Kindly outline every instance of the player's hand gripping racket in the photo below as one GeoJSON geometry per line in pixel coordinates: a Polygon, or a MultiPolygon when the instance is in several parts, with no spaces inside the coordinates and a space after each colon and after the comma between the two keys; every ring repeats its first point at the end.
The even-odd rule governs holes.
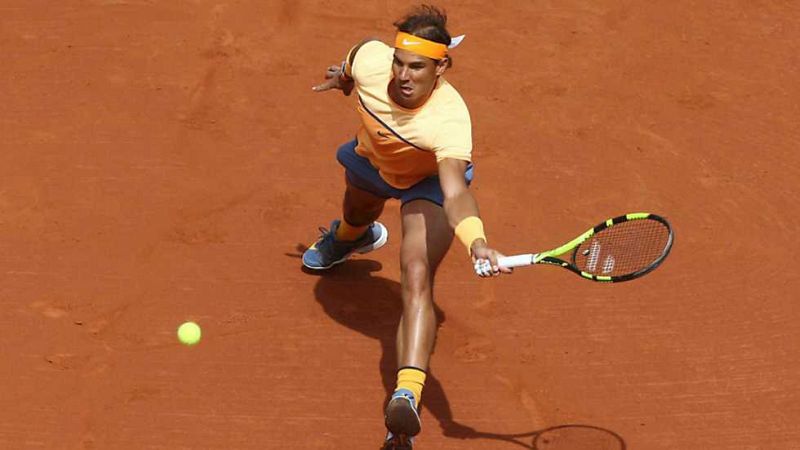
{"type": "Polygon", "coordinates": [[[644,213],[632,213],[606,220],[567,243],[557,248],[539,253],[518,255],[498,258],[498,265],[509,268],[538,264],[557,265],[566,268],[587,279],[600,282],[618,282],[632,280],[648,273],[660,265],[669,253],[673,243],[674,235],[670,224],[663,218],[654,214],[644,213]]]}

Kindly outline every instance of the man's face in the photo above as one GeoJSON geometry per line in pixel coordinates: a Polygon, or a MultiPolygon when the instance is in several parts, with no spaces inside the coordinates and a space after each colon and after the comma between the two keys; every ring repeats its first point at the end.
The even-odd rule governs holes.
{"type": "Polygon", "coordinates": [[[395,48],[392,70],[394,77],[394,92],[393,99],[401,106],[411,109],[421,106],[426,100],[435,86],[438,76],[442,75],[446,69],[446,64],[414,53],[407,50],[395,48]]]}

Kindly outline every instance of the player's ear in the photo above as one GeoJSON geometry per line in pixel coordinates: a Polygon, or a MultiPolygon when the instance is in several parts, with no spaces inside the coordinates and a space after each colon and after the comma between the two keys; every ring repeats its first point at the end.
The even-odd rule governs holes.
{"type": "Polygon", "coordinates": [[[449,67],[450,67],[451,63],[449,57],[450,56],[446,56],[441,60],[437,61],[436,74],[438,76],[442,76],[449,67]]]}

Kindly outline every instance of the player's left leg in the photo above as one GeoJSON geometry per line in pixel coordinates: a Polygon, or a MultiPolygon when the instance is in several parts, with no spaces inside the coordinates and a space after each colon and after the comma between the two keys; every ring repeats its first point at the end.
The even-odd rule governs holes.
{"type": "Polygon", "coordinates": [[[387,406],[385,415],[386,425],[395,446],[386,448],[399,448],[403,445],[410,445],[409,439],[419,433],[421,426],[418,413],[422,390],[435,340],[437,324],[433,304],[433,283],[436,270],[452,242],[453,232],[440,205],[426,200],[415,200],[402,205],[403,240],[401,246],[401,291],[403,302],[403,313],[397,332],[398,362],[399,366],[397,387],[387,406]]]}
{"type": "Polygon", "coordinates": [[[368,160],[355,152],[358,143],[354,140],[340,146],[337,152],[337,159],[345,168],[346,191],[344,197],[342,219],[333,221],[329,230],[322,229],[323,235],[303,253],[302,263],[306,268],[316,270],[325,270],[345,261],[352,253],[366,253],[379,248],[387,242],[388,232],[385,226],[377,221],[383,210],[384,204],[388,198],[399,196],[399,191],[386,183],[368,160]]]}
{"type": "Polygon", "coordinates": [[[345,261],[354,253],[366,253],[379,248],[386,243],[388,235],[386,227],[377,220],[382,212],[386,198],[379,197],[355,186],[348,179],[343,204],[343,220],[334,220],[329,230],[322,229],[323,233],[321,237],[304,252],[302,260],[305,267],[315,270],[325,270],[345,261]]]}

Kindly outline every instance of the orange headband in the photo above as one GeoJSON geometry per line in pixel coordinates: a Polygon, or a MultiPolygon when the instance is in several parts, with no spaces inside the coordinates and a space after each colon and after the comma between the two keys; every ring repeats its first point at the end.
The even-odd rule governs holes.
{"type": "Polygon", "coordinates": [[[395,48],[398,48],[410,51],[416,54],[437,60],[443,59],[447,54],[447,45],[428,40],[403,32],[398,32],[395,41],[395,48]]]}

